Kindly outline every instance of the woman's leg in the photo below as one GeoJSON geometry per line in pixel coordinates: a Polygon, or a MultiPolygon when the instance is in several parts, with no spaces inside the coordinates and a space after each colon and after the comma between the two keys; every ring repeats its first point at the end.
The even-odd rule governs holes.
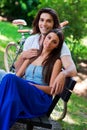
{"type": "Polygon", "coordinates": [[[3,79],[0,86],[0,130],[9,130],[9,129],[17,119],[21,117],[26,118],[26,117],[30,118],[38,116],[45,113],[48,109],[50,104],[51,104],[51,97],[46,94],[35,87],[31,85],[26,81],[12,74],[7,74],[3,79]]]}

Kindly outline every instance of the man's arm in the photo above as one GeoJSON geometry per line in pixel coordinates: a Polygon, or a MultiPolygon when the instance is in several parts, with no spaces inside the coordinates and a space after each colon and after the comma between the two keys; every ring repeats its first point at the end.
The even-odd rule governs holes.
{"type": "Polygon", "coordinates": [[[68,23],[69,25],[69,21],[65,20],[67,21],[64,21],[60,23],[60,27],[65,27],[68,23]]]}
{"type": "Polygon", "coordinates": [[[63,87],[64,86],[66,77],[71,77],[76,76],[77,73],[75,65],[71,57],[72,56],[66,55],[68,56],[62,56],[61,58],[64,69],[64,70],[60,72],[58,76],[56,78],[52,86],[51,93],[53,95],[55,95],[59,93],[58,91],[60,86],[62,89],[63,87]]]}
{"type": "Polygon", "coordinates": [[[63,72],[65,75],[65,77],[71,77],[76,76],[77,72],[76,67],[73,60],[72,61],[72,57],[69,55],[65,55],[67,56],[62,56],[61,59],[64,69],[63,72]]]}
{"type": "Polygon", "coordinates": [[[26,59],[29,59],[37,56],[38,52],[38,50],[36,49],[28,49],[30,50],[24,51],[22,52],[15,63],[14,64],[16,73],[17,73],[23,63],[26,59]]]}

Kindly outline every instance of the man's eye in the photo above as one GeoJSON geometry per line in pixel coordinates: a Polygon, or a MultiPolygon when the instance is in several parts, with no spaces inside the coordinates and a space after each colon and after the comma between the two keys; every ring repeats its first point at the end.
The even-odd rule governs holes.
{"type": "Polygon", "coordinates": [[[45,21],[42,19],[40,19],[40,21],[45,21]]]}
{"type": "Polygon", "coordinates": [[[49,36],[46,38],[50,39],[52,37],[49,36]]]}

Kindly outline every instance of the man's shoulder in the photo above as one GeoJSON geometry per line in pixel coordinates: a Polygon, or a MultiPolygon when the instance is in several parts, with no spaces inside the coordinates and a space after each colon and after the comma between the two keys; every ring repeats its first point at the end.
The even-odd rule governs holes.
{"type": "Polygon", "coordinates": [[[41,35],[39,34],[33,34],[27,38],[32,38],[30,39],[34,38],[37,38],[41,35]]]}
{"type": "Polygon", "coordinates": [[[61,51],[61,57],[67,55],[71,55],[70,51],[68,47],[64,41],[61,51]]]}
{"type": "Polygon", "coordinates": [[[64,40],[63,44],[62,49],[69,49],[66,43],[65,42],[64,40]]]}

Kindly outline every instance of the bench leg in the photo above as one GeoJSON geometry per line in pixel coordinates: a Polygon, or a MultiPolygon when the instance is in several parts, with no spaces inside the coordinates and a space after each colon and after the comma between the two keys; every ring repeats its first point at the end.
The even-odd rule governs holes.
{"type": "Polygon", "coordinates": [[[27,130],[33,130],[33,126],[30,122],[28,125],[27,123],[27,130]]]}

